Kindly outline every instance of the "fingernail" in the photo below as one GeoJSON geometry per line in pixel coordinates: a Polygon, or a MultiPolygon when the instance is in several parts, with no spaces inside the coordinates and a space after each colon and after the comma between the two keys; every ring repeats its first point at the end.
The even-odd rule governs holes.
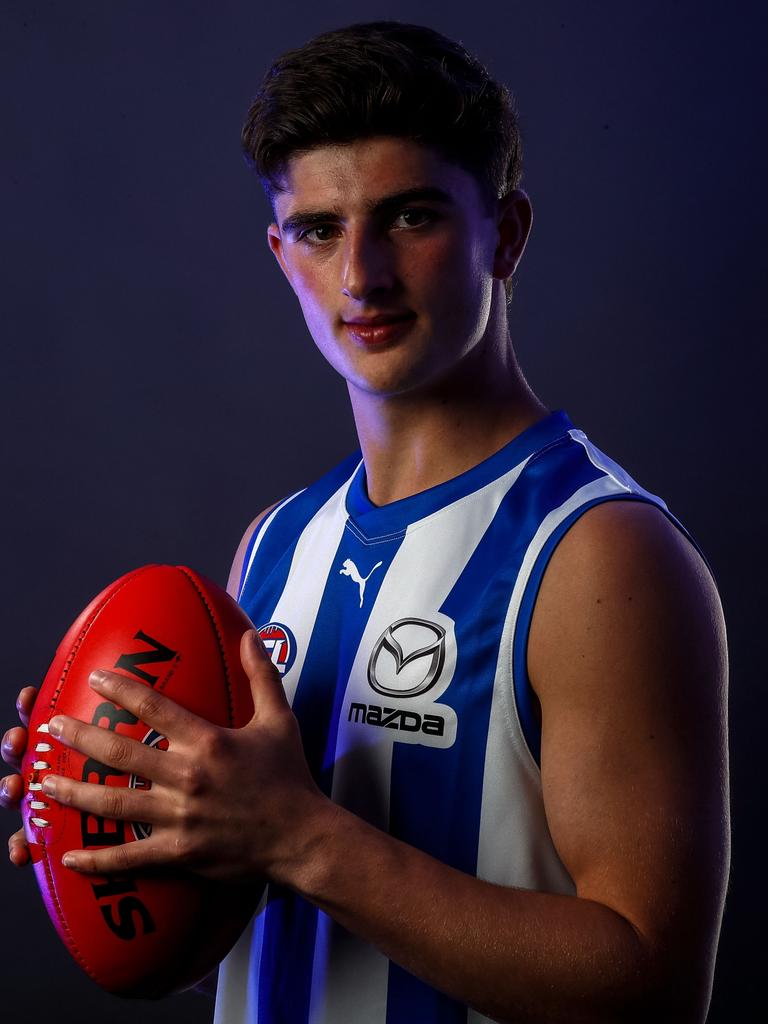
{"type": "Polygon", "coordinates": [[[65,854],[62,858],[62,862],[63,866],[71,869],[75,869],[78,863],[77,858],[71,854],[65,854]]]}
{"type": "Polygon", "coordinates": [[[89,680],[89,684],[96,687],[103,686],[107,681],[107,674],[102,670],[95,670],[90,673],[89,680]]]}
{"type": "Polygon", "coordinates": [[[56,716],[49,721],[48,726],[49,733],[55,737],[59,737],[63,730],[64,723],[62,717],[56,716]]]}
{"type": "Polygon", "coordinates": [[[0,791],[3,797],[8,797],[8,788],[7,779],[3,778],[0,782],[0,791]]]}
{"type": "Polygon", "coordinates": [[[47,776],[42,784],[42,791],[46,794],[51,796],[55,795],[56,789],[56,782],[55,777],[47,776]]]}

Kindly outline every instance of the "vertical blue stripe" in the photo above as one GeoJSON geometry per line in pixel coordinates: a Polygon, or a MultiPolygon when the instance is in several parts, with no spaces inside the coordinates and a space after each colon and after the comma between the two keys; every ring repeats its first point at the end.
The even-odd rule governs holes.
{"type": "MultiPolygon", "coordinates": [[[[455,744],[447,749],[396,743],[393,751],[390,834],[469,874],[476,874],[479,831],[487,735],[500,638],[512,591],[529,543],[544,515],[567,499],[579,487],[603,474],[578,453],[575,459],[573,446],[567,438],[547,449],[546,460],[533,457],[504,498],[495,517],[440,610],[455,622],[457,661],[453,681],[438,701],[452,706],[458,718],[455,744]]],[[[459,1024],[466,1020],[466,1008],[398,967],[390,965],[386,1024],[412,1020],[425,1024],[459,1024]]]]}
{"type": "MultiPolygon", "coordinates": [[[[327,795],[331,795],[336,742],[341,708],[352,667],[369,615],[391,562],[402,542],[402,535],[384,544],[364,545],[349,529],[345,529],[328,577],[292,706],[300,727],[305,755],[312,775],[321,790],[327,795]],[[376,561],[384,562],[367,580],[363,605],[360,609],[358,585],[349,577],[341,574],[342,562],[351,557],[363,577],[367,576],[376,561]]],[[[314,956],[319,910],[290,890],[274,886],[265,912],[264,935],[260,968],[259,1024],[308,1024],[314,956]]]]}

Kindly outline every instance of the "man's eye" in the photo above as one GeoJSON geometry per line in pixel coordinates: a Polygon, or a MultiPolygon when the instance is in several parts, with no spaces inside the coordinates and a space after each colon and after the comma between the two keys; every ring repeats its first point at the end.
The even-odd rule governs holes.
{"type": "Polygon", "coordinates": [[[409,208],[401,211],[396,219],[403,217],[413,217],[420,218],[417,224],[410,223],[409,226],[417,226],[421,223],[427,222],[435,220],[437,215],[431,210],[424,208],[409,208]]]}
{"type": "MultiPolygon", "coordinates": [[[[331,225],[322,225],[302,231],[297,237],[297,241],[303,241],[308,239],[308,236],[315,234],[317,232],[322,232],[332,230],[331,225]]],[[[317,244],[330,240],[327,238],[318,238],[313,241],[311,239],[308,244],[317,244]]]]}

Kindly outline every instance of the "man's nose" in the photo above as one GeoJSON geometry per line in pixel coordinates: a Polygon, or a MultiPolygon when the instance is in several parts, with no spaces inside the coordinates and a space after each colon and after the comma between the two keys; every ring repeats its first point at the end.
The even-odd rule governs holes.
{"type": "Polygon", "coordinates": [[[387,237],[376,236],[372,231],[349,232],[346,238],[342,277],[342,289],[344,294],[354,299],[362,300],[368,297],[373,291],[391,289],[395,279],[394,257],[391,244],[387,237]]]}

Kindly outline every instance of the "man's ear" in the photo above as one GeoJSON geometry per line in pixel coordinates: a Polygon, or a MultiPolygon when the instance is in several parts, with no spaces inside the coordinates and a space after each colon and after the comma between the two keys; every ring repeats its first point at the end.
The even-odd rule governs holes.
{"type": "Polygon", "coordinates": [[[496,217],[497,221],[498,241],[494,256],[493,277],[505,280],[513,275],[522,257],[531,230],[533,217],[531,201],[526,192],[521,189],[516,189],[498,201],[496,217]]]}
{"type": "Polygon", "coordinates": [[[291,272],[285,260],[280,232],[277,223],[273,222],[267,227],[267,243],[289,283],[294,291],[291,272]]]}

